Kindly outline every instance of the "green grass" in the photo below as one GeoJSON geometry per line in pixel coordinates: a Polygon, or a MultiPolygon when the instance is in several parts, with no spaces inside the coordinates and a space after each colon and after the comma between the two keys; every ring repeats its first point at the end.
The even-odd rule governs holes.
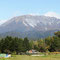
{"type": "Polygon", "coordinates": [[[36,56],[38,57],[34,56],[36,57],[32,56],[22,55],[14,55],[13,57],[6,59],[0,59],[1,60],[60,60],[60,55],[58,53],[57,55],[53,55],[43,56],[36,56]]]}

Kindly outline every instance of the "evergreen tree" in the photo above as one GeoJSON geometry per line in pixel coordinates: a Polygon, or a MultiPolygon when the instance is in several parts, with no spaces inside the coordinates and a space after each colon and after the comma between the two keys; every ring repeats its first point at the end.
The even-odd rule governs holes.
{"type": "Polygon", "coordinates": [[[28,37],[24,38],[23,44],[24,48],[24,51],[26,51],[30,49],[30,46],[28,38],[26,38],[28,37]]]}

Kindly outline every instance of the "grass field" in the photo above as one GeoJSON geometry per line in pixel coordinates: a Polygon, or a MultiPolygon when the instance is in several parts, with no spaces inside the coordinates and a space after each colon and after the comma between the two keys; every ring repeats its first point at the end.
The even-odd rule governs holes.
{"type": "Polygon", "coordinates": [[[12,57],[7,59],[6,57],[6,59],[2,58],[0,58],[0,60],[60,60],[60,55],[56,54],[58,55],[54,55],[42,56],[33,56],[21,55],[15,55],[12,57]]]}

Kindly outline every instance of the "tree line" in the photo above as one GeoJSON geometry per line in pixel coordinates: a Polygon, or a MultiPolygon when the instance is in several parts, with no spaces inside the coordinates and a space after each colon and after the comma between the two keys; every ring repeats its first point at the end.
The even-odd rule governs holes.
{"type": "Polygon", "coordinates": [[[54,36],[45,38],[44,39],[40,39],[35,41],[34,40],[30,40],[26,37],[23,39],[21,38],[8,36],[4,38],[0,39],[0,53],[16,53],[17,54],[22,52],[25,53],[25,52],[30,50],[33,49],[34,49],[40,52],[47,52],[48,51],[53,52],[57,51],[55,52],[60,52],[60,31],[57,32],[56,33],[55,31],[54,36]]]}
{"type": "Polygon", "coordinates": [[[0,52],[3,53],[11,53],[16,52],[16,54],[20,53],[21,52],[27,52],[25,51],[30,50],[30,46],[29,41],[27,38],[21,39],[23,38],[18,38],[16,37],[14,38],[10,36],[7,36],[7,37],[0,40],[0,52]]]}

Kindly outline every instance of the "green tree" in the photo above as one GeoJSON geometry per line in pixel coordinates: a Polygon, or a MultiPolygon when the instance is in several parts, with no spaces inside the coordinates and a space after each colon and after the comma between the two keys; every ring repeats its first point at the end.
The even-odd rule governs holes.
{"type": "Polygon", "coordinates": [[[58,31],[54,33],[57,37],[60,37],[60,31],[58,31]]]}
{"type": "Polygon", "coordinates": [[[40,53],[41,52],[45,52],[46,49],[44,48],[46,47],[45,44],[45,40],[44,39],[40,39],[39,41],[38,39],[38,45],[40,53]]]}
{"type": "Polygon", "coordinates": [[[24,38],[23,44],[24,48],[25,53],[26,51],[29,50],[30,50],[30,46],[28,38],[26,38],[28,37],[24,38]]]}

